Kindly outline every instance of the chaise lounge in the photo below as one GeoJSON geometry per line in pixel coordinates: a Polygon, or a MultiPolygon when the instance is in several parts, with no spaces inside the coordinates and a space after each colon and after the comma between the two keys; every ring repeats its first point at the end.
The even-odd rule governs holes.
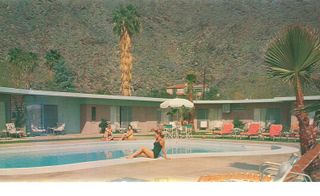
{"type": "Polygon", "coordinates": [[[270,127],[269,132],[267,133],[262,133],[261,135],[264,140],[264,137],[268,137],[273,139],[273,141],[274,141],[276,137],[281,137],[281,134],[283,127],[281,124],[272,124],[270,127]]]}
{"type": "Polygon", "coordinates": [[[299,158],[297,155],[293,154],[288,161],[281,164],[270,162],[266,162],[260,165],[259,169],[259,173],[235,173],[215,175],[211,175],[201,176],[198,180],[198,182],[232,182],[247,181],[251,182],[264,181],[281,182],[286,181],[312,181],[310,176],[304,173],[305,169],[316,159],[319,158],[320,152],[320,144],[317,144],[316,146],[307,152],[299,158]]]}
{"type": "Polygon", "coordinates": [[[233,123],[229,122],[230,123],[225,123],[222,125],[222,129],[219,131],[213,131],[213,134],[216,135],[222,135],[220,136],[227,135],[231,135],[233,134],[233,130],[234,126],[233,123]]]}
{"type": "Polygon", "coordinates": [[[248,131],[246,132],[241,132],[240,134],[240,138],[241,140],[241,136],[248,136],[250,140],[252,136],[257,136],[259,135],[260,127],[261,129],[261,124],[259,123],[251,123],[249,126],[248,131]]]}

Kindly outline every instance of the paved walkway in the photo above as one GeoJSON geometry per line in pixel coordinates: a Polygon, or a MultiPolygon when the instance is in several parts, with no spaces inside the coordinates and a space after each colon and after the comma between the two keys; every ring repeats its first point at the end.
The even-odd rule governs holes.
{"type": "MultiPolygon", "coordinates": [[[[166,160],[161,159],[154,161],[131,163],[123,165],[110,166],[88,169],[66,172],[30,175],[10,176],[0,176],[0,181],[4,181],[15,182],[20,181],[37,182],[64,181],[82,181],[80,182],[90,181],[170,181],[195,182],[202,175],[236,172],[257,172],[260,164],[266,161],[279,162],[286,161],[291,154],[286,154],[282,155],[272,155],[268,156],[264,155],[254,156],[215,157],[197,158],[189,158],[166,160]]],[[[15,145],[25,145],[27,144],[2,144],[0,147],[15,145]]],[[[60,141],[54,143],[76,142],[80,142],[78,141],[60,141]]],[[[298,144],[292,144],[286,144],[288,145],[298,147],[298,144]]],[[[31,141],[27,145],[32,145],[31,141]]],[[[96,140],[86,140],[89,141],[97,141],[96,140]]],[[[243,141],[247,143],[252,141],[243,141]]],[[[285,143],[281,143],[281,145],[286,145],[285,143]]]]}

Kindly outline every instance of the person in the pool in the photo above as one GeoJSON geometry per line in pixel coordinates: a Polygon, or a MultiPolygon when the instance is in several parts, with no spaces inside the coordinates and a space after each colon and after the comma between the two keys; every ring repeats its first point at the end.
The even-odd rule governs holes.
{"type": "Polygon", "coordinates": [[[167,156],[165,148],[165,143],[164,136],[161,130],[157,129],[155,131],[155,140],[153,149],[151,150],[145,147],[142,147],[137,151],[131,155],[126,157],[126,158],[131,159],[136,157],[141,156],[148,158],[155,158],[155,159],[159,157],[160,151],[162,151],[163,157],[168,160],[169,159],[167,156]]]}

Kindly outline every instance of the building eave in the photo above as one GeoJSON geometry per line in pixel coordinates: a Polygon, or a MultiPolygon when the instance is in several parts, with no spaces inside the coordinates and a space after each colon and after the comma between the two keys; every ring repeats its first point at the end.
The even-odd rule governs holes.
{"type": "Polygon", "coordinates": [[[144,97],[130,96],[110,95],[86,94],[88,93],[77,93],[65,92],[51,91],[33,90],[21,89],[2,87],[0,87],[0,93],[7,94],[23,95],[38,96],[47,96],[60,97],[77,98],[81,98],[102,99],[117,100],[138,101],[139,101],[159,102],[159,103],[164,101],[167,99],[159,98],[144,97]]]}

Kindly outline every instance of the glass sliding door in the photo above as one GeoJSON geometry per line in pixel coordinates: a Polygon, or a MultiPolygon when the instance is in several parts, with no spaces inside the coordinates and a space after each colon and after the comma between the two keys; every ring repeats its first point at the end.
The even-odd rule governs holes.
{"type": "Polygon", "coordinates": [[[196,111],[197,127],[200,128],[208,128],[208,109],[197,109],[196,111]]]}
{"type": "Polygon", "coordinates": [[[29,105],[31,106],[27,106],[27,116],[28,120],[27,123],[28,127],[31,127],[33,125],[34,127],[41,128],[44,126],[43,121],[43,106],[41,105],[29,105]]]}
{"type": "MultiPolygon", "coordinates": [[[[56,105],[44,105],[43,108],[43,112],[44,128],[47,129],[49,127],[56,127],[58,122],[58,110],[56,105]]],[[[62,122],[60,123],[64,123],[66,122],[62,122]]]]}
{"type": "Polygon", "coordinates": [[[5,129],[6,117],[6,111],[5,104],[4,102],[0,102],[0,130],[5,129]]]}
{"type": "Polygon", "coordinates": [[[281,116],[280,109],[278,108],[257,108],[255,109],[254,110],[254,121],[257,122],[262,122],[266,125],[264,126],[268,126],[271,124],[281,124],[281,116]]]}
{"type": "Polygon", "coordinates": [[[130,107],[125,106],[121,106],[120,109],[120,124],[121,128],[127,128],[129,125],[132,119],[132,108],[130,107]]]}

